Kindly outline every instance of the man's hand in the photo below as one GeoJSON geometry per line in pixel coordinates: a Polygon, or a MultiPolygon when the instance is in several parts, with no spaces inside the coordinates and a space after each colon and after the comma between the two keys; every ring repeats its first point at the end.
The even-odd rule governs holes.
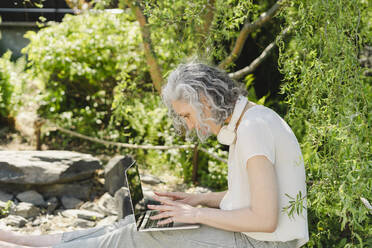
{"type": "Polygon", "coordinates": [[[199,209],[187,204],[177,201],[170,200],[169,198],[165,197],[154,196],[154,199],[162,203],[162,205],[148,205],[148,208],[162,212],[156,216],[149,217],[154,220],[159,219],[165,219],[158,222],[158,225],[162,225],[167,224],[172,222],[191,223],[198,223],[199,209]]]}
{"type": "Polygon", "coordinates": [[[154,192],[157,196],[164,197],[166,197],[174,201],[187,204],[188,205],[195,207],[201,204],[202,204],[200,196],[200,194],[192,194],[181,192],[154,192]]]}

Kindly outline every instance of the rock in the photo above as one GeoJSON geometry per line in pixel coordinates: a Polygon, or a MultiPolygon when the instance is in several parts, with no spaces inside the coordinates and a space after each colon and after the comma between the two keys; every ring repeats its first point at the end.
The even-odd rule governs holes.
{"type": "Polygon", "coordinates": [[[5,202],[6,202],[13,199],[13,195],[6,193],[2,191],[0,191],[0,201],[5,202]]]}
{"type": "Polygon", "coordinates": [[[84,183],[63,184],[56,184],[43,186],[39,186],[37,189],[46,197],[54,197],[52,196],[60,197],[67,196],[77,198],[83,200],[89,200],[92,187],[92,183],[88,182],[82,182],[84,183]]]}
{"type": "Polygon", "coordinates": [[[75,219],[73,223],[73,226],[77,228],[91,228],[95,226],[95,222],[89,221],[82,219],[75,219]]]}
{"type": "Polygon", "coordinates": [[[113,224],[116,220],[117,222],[118,217],[116,216],[109,216],[99,221],[96,225],[96,227],[99,227],[113,224]]]}
{"type": "Polygon", "coordinates": [[[142,182],[146,184],[152,185],[156,185],[161,183],[165,183],[158,178],[152,175],[146,174],[148,175],[140,175],[141,181],[142,182]]]}
{"type": "Polygon", "coordinates": [[[69,218],[79,218],[92,221],[100,220],[104,218],[104,215],[97,212],[95,212],[87,210],[83,210],[69,209],[70,210],[65,210],[61,212],[62,216],[69,218]]]}
{"type": "Polygon", "coordinates": [[[101,164],[99,160],[91,156],[92,155],[68,151],[51,151],[0,151],[0,183],[25,184],[40,185],[71,182],[92,177],[95,170],[101,168],[101,164]]]}
{"type": "Polygon", "coordinates": [[[105,167],[105,189],[113,196],[117,190],[119,190],[121,187],[126,186],[125,175],[125,169],[130,165],[133,163],[133,159],[131,157],[127,156],[117,156],[113,158],[112,158],[105,167]]]}
{"type": "Polygon", "coordinates": [[[47,207],[47,209],[48,213],[52,213],[58,206],[58,199],[56,197],[52,197],[48,199],[46,203],[47,207]]]}
{"type": "Polygon", "coordinates": [[[0,201],[0,208],[6,208],[7,206],[7,202],[0,201]]]}
{"type": "Polygon", "coordinates": [[[33,205],[33,204],[25,202],[21,202],[14,208],[12,208],[10,212],[11,214],[20,216],[26,218],[31,218],[36,216],[40,213],[40,209],[33,205]]]}
{"type": "Polygon", "coordinates": [[[33,190],[29,190],[31,191],[27,191],[17,194],[16,198],[22,202],[26,202],[31,203],[37,206],[45,206],[46,204],[46,202],[44,200],[42,195],[41,195],[37,192],[33,190]]]}
{"type": "Polygon", "coordinates": [[[39,219],[35,219],[32,223],[31,225],[34,226],[40,226],[41,224],[41,220],[39,219]]]}
{"type": "Polygon", "coordinates": [[[62,204],[65,209],[71,209],[79,207],[83,202],[80,200],[76,198],[67,196],[63,196],[61,199],[62,204]]]}
{"type": "Polygon", "coordinates": [[[133,213],[132,208],[130,202],[130,198],[128,188],[124,187],[123,187],[116,191],[114,198],[116,207],[118,214],[118,219],[121,219],[128,215],[132,214],[133,213]]]}
{"type": "Polygon", "coordinates": [[[143,188],[142,186],[143,194],[145,199],[153,199],[151,198],[155,195],[152,189],[149,187],[144,186],[143,188]]]}
{"type": "Polygon", "coordinates": [[[88,201],[81,205],[79,209],[83,210],[87,210],[101,213],[104,213],[100,207],[96,203],[88,201]]]}
{"type": "Polygon", "coordinates": [[[111,196],[107,191],[106,193],[101,196],[97,203],[98,207],[102,210],[101,211],[108,215],[116,215],[118,214],[116,202],[115,204],[115,198],[111,196]]]}
{"type": "Polygon", "coordinates": [[[27,222],[28,221],[24,218],[20,216],[14,215],[10,215],[5,218],[1,220],[1,221],[7,225],[8,225],[20,228],[24,226],[27,222]]]}

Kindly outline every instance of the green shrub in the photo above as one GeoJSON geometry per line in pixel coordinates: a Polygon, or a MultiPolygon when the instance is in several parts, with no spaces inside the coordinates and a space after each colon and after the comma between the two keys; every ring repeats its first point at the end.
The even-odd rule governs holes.
{"type": "Polygon", "coordinates": [[[140,41],[139,29],[137,24],[129,14],[115,14],[104,12],[88,13],[76,16],[67,15],[60,24],[53,24],[40,30],[38,33],[28,32],[25,36],[30,39],[30,44],[22,51],[28,54],[30,70],[31,74],[41,78],[44,83],[45,96],[39,112],[42,117],[54,118],[63,113],[72,118],[81,118],[81,125],[88,126],[88,132],[102,128],[103,124],[107,124],[109,120],[114,87],[121,81],[126,87],[122,90],[129,92],[134,89],[149,87],[143,83],[146,76],[146,66],[143,61],[143,56],[139,47],[140,41]]]}
{"type": "MultiPolygon", "coordinates": [[[[227,176],[228,168],[227,164],[217,160],[200,150],[199,155],[198,163],[199,163],[198,169],[198,173],[200,185],[207,187],[213,190],[221,191],[227,189],[227,176]]],[[[227,156],[228,152],[223,150],[221,143],[220,145],[214,136],[208,140],[206,144],[202,144],[209,152],[227,160],[227,156]]],[[[190,169],[190,174],[192,171],[190,169]]]]}
{"type": "MultiPolygon", "coordinates": [[[[116,85],[120,82],[123,95],[132,97],[133,92],[137,93],[145,89],[151,89],[151,84],[146,84],[148,76],[147,69],[140,47],[140,36],[138,24],[131,16],[125,13],[115,14],[104,12],[92,12],[76,16],[66,15],[62,23],[54,24],[43,28],[38,32],[27,32],[26,37],[30,39],[30,44],[22,51],[28,54],[29,64],[29,74],[42,80],[43,84],[42,90],[43,98],[38,112],[40,116],[52,120],[58,125],[69,128],[81,133],[96,137],[110,139],[118,133],[108,128],[112,113],[113,92],[116,85]]],[[[80,141],[67,135],[61,135],[62,146],[68,147],[80,141]]],[[[94,144],[92,148],[101,149],[102,145],[94,144]]],[[[49,139],[55,138],[53,132],[49,139]]]]}
{"type": "Polygon", "coordinates": [[[294,25],[291,39],[287,45],[280,41],[281,50],[280,55],[281,68],[285,78],[283,89],[290,107],[286,118],[301,141],[305,162],[308,185],[308,209],[310,236],[309,247],[372,247],[372,217],[361,201],[360,196],[372,201],[372,190],[371,169],[372,162],[370,126],[371,122],[372,96],[371,79],[363,76],[363,71],[358,61],[358,54],[365,44],[371,44],[371,25],[370,18],[371,8],[367,1],[357,0],[327,1],[317,0],[311,1],[297,0],[292,2],[283,14],[288,25],[294,25]]]}
{"type": "Polygon", "coordinates": [[[22,104],[22,95],[24,90],[26,86],[27,76],[24,72],[26,60],[22,57],[15,62],[11,62],[11,52],[7,51],[0,59],[0,122],[8,123],[11,120],[6,120],[14,118],[19,108],[22,104]]]}
{"type": "MultiPolygon", "coordinates": [[[[177,135],[168,116],[166,107],[162,104],[160,96],[149,93],[142,93],[139,97],[127,99],[118,95],[115,99],[113,105],[114,110],[110,125],[117,130],[117,137],[123,137],[120,141],[136,144],[165,145],[179,145],[184,144],[183,138],[177,135]]],[[[165,171],[173,171],[174,175],[183,176],[191,166],[190,150],[154,150],[132,149],[127,149],[126,153],[134,154],[138,161],[147,167],[155,174],[160,175],[165,171]]]]}
{"type": "Polygon", "coordinates": [[[13,89],[13,85],[11,84],[11,80],[12,64],[10,60],[11,53],[7,51],[7,53],[3,55],[0,59],[0,118],[8,118],[9,115],[11,110],[11,100],[13,89]]]}

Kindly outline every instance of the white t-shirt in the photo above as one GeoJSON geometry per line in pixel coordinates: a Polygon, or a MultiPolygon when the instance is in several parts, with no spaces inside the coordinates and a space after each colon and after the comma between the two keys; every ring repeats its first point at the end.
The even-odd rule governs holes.
{"type": "MultiPolygon", "coordinates": [[[[302,196],[306,196],[305,172],[302,154],[297,139],[288,124],[276,113],[272,110],[262,105],[255,105],[247,110],[244,114],[237,129],[237,137],[236,142],[229,147],[228,170],[228,190],[220,204],[220,208],[226,210],[230,210],[242,208],[250,206],[250,191],[248,177],[248,171],[246,167],[248,159],[256,155],[265,155],[274,166],[277,179],[279,206],[279,213],[278,225],[274,233],[254,232],[243,233],[248,236],[257,240],[266,241],[288,241],[298,239],[297,247],[301,246],[307,242],[309,238],[308,233],[307,212],[304,208],[299,216],[295,211],[293,217],[290,218],[283,208],[289,205],[289,199],[285,194],[295,198],[297,194],[301,191],[302,196]]],[[[306,208],[306,199],[304,203],[306,208]]]]}

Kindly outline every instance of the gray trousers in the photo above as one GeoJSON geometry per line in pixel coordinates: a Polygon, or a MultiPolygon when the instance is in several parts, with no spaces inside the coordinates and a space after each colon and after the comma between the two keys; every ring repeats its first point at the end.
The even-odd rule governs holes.
{"type": "Polygon", "coordinates": [[[57,248],[121,248],[162,248],[171,247],[184,248],[188,247],[197,248],[216,248],[220,247],[227,248],[267,248],[271,247],[282,248],[290,248],[295,247],[296,240],[285,242],[268,242],[258,241],[248,237],[244,234],[237,232],[226,231],[203,225],[199,229],[181,230],[158,231],[150,232],[137,232],[133,215],[128,215],[123,219],[111,225],[100,227],[63,233],[61,243],[52,247],[57,248]]]}

